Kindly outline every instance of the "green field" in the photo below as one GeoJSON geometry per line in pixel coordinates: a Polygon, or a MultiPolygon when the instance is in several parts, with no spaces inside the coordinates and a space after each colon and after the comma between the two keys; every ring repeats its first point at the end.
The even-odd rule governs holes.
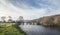
{"type": "Polygon", "coordinates": [[[0,35],[25,35],[25,34],[20,28],[16,28],[15,23],[0,23],[0,35]]]}

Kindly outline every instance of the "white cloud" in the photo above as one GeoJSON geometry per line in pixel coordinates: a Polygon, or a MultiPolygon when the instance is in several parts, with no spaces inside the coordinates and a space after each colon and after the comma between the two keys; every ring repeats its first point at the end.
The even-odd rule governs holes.
{"type": "Polygon", "coordinates": [[[52,0],[50,1],[56,5],[58,9],[57,10],[53,10],[49,13],[52,15],[60,14],[60,0],[52,0]]]}
{"type": "MultiPolygon", "coordinates": [[[[15,19],[19,17],[17,16],[23,16],[25,20],[26,19],[33,19],[41,17],[45,15],[46,14],[47,14],[46,10],[47,12],[47,8],[43,8],[39,9],[32,7],[27,6],[23,4],[25,8],[24,9],[22,8],[15,7],[14,5],[8,2],[5,2],[8,0],[0,0],[0,16],[12,16],[14,20],[15,19]]],[[[59,14],[58,13],[60,14],[60,9],[56,11],[55,10],[50,12],[50,14],[57,14],[55,13],[59,14]],[[58,11],[58,12],[57,13],[57,11],[58,11]]],[[[53,1],[55,3],[56,2],[57,5],[57,2],[55,1],[53,1]]],[[[60,5],[59,3],[58,5],[60,5]]],[[[22,5],[22,7],[23,7],[23,6],[22,5]]],[[[48,13],[48,15],[49,15],[49,14],[48,13]]]]}
{"type": "Polygon", "coordinates": [[[23,16],[25,19],[34,19],[34,18],[37,18],[43,15],[43,14],[45,14],[45,9],[36,9],[36,8],[29,9],[27,6],[25,6],[26,7],[26,9],[19,8],[12,5],[11,3],[8,3],[6,1],[2,0],[0,1],[0,13],[1,15],[0,16],[12,16],[12,17],[16,17],[14,19],[16,19],[18,16],[23,16]],[[34,17],[32,17],[33,15],[34,17]],[[32,18],[31,17],[32,17],[32,18]]]}

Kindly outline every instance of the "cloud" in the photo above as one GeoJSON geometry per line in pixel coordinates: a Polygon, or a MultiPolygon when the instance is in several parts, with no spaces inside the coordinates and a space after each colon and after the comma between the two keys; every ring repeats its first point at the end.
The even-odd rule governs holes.
{"type": "Polygon", "coordinates": [[[44,11],[44,9],[41,9],[41,10],[40,9],[32,8],[32,9],[28,8],[27,6],[25,6],[27,9],[18,8],[19,8],[12,5],[11,3],[8,3],[4,1],[0,1],[2,3],[0,4],[1,6],[0,6],[0,13],[1,13],[1,16],[12,16],[13,17],[23,16],[25,19],[33,19],[35,17],[35,18],[38,17],[39,14],[41,14],[41,15],[45,13],[43,11],[44,11]],[[36,16],[36,15],[38,15],[36,16]],[[33,17],[33,16],[35,16],[33,17]],[[42,12],[41,12],[42,11],[42,12]],[[35,12],[35,13],[34,12],[35,12]],[[41,13],[40,12],[41,12],[41,13]],[[32,17],[32,18],[31,18],[32,17]]]}
{"type": "Polygon", "coordinates": [[[50,13],[50,15],[53,15],[60,14],[60,0],[51,0],[51,3],[54,3],[56,5],[57,9],[56,10],[52,10],[50,13]]]}
{"type": "Polygon", "coordinates": [[[60,11],[59,9],[60,9],[60,8],[59,9],[57,9],[59,5],[58,3],[58,1],[55,1],[55,0],[49,0],[49,1],[48,0],[0,0],[0,16],[12,16],[13,17],[13,19],[17,19],[18,18],[18,16],[23,16],[24,17],[24,19],[29,19],[30,21],[31,19],[35,19],[40,17],[47,16],[47,15],[52,15],[57,13],[57,14],[60,13],[59,11],[60,11]],[[57,12],[58,11],[58,13],[57,12]]]}

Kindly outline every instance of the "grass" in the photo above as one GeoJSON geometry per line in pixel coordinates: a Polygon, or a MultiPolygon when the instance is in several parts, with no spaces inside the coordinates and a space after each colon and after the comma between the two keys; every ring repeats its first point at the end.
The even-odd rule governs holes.
{"type": "Polygon", "coordinates": [[[23,33],[22,30],[15,27],[15,23],[0,23],[0,35],[25,35],[24,31],[23,33]]]}

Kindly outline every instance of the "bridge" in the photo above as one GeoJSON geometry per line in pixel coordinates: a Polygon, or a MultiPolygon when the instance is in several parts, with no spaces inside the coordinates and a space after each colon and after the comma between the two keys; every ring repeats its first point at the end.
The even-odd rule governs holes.
{"type": "Polygon", "coordinates": [[[26,20],[25,21],[21,15],[16,21],[16,24],[19,25],[37,25],[40,24],[36,21],[26,20]]]}

